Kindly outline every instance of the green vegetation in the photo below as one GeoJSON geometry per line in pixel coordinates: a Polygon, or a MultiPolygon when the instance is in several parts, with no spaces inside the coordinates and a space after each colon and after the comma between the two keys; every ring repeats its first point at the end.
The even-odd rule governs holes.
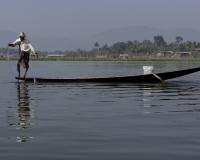
{"type": "MultiPolygon", "coordinates": [[[[200,42],[193,42],[189,41],[183,42],[183,38],[180,36],[175,37],[174,42],[167,44],[162,36],[158,35],[154,37],[154,43],[148,40],[144,40],[141,42],[136,41],[138,40],[123,42],[118,42],[109,47],[106,43],[101,47],[98,42],[94,42],[94,49],[88,51],[79,49],[75,51],[56,51],[52,52],[42,51],[37,51],[40,57],[37,60],[46,61],[44,60],[51,61],[147,61],[145,60],[152,61],[200,61],[200,42]],[[191,52],[191,56],[182,58],[174,56],[176,52],[191,52]],[[58,57],[47,57],[51,54],[57,55],[58,57]],[[128,58],[124,58],[123,55],[128,55],[128,58]],[[162,54],[162,56],[158,56],[158,52],[162,54]],[[121,54],[123,59],[119,58],[121,54]]],[[[9,48],[9,54],[13,56],[10,58],[17,61],[18,49],[9,48]]],[[[7,48],[1,48],[0,53],[7,53],[7,48]]],[[[5,60],[5,58],[0,58],[0,60],[5,60]]],[[[35,60],[33,57],[32,60],[35,60]]]]}
{"type": "MultiPolygon", "coordinates": [[[[138,57],[125,59],[113,58],[100,58],[90,57],[86,58],[88,57],[71,58],[63,57],[65,58],[43,58],[39,57],[41,58],[31,58],[31,61],[183,61],[192,62],[196,62],[200,61],[200,58],[195,58],[191,57],[187,58],[171,58],[165,57],[167,58],[161,57],[138,57]]],[[[9,60],[13,61],[17,61],[18,58],[12,58],[9,60]]],[[[5,61],[7,59],[5,58],[0,58],[0,62],[1,60],[5,61]]]]}

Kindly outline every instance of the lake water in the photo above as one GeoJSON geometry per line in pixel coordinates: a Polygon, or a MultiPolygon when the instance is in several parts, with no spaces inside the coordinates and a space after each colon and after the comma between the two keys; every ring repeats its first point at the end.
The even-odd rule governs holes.
{"type": "MultiPolygon", "coordinates": [[[[200,72],[195,73],[178,78],[166,81],[166,83],[118,84],[86,83],[55,84],[53,83],[37,83],[39,84],[18,82],[13,78],[16,73],[16,61],[12,61],[8,63],[5,61],[0,61],[0,155],[0,160],[20,160],[24,159],[35,160],[120,160],[168,160],[177,159],[186,160],[190,159],[195,160],[200,160],[200,72]]],[[[175,70],[200,66],[200,63],[172,62],[76,62],[51,61],[47,62],[37,61],[30,61],[30,68],[27,77],[85,77],[118,75],[139,74],[143,73],[142,66],[146,65],[150,65],[154,66],[156,72],[175,70]]]]}

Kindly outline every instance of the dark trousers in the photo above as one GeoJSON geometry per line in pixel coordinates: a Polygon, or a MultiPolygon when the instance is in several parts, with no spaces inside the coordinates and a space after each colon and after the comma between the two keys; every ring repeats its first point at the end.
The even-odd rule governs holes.
{"type": "Polygon", "coordinates": [[[29,69],[29,52],[23,52],[23,50],[20,54],[20,56],[18,60],[17,66],[18,68],[17,67],[18,71],[20,66],[21,66],[27,70],[29,69]]]}

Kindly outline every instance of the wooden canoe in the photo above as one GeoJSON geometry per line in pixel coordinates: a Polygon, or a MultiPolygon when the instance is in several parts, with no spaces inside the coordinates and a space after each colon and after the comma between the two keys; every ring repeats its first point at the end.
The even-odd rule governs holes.
{"type": "MultiPolygon", "coordinates": [[[[22,80],[26,82],[35,82],[33,81],[40,82],[62,82],[71,83],[69,82],[76,83],[82,83],[86,82],[99,83],[128,83],[143,82],[141,83],[148,82],[162,82],[157,77],[152,74],[145,74],[147,75],[142,74],[140,75],[135,75],[117,76],[99,77],[95,77],[77,78],[41,78],[37,77],[33,78],[26,78],[16,77],[17,80],[22,80]]],[[[155,74],[159,77],[164,80],[166,80],[179,77],[196,72],[200,71],[200,67],[195,67],[197,68],[192,68],[180,70],[164,72],[156,73],[155,74]]]]}

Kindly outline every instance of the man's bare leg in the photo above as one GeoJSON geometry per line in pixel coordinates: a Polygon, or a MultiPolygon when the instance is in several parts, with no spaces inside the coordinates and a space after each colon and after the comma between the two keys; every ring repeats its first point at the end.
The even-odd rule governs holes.
{"type": "Polygon", "coordinates": [[[24,78],[25,78],[28,70],[27,68],[25,71],[25,73],[23,77],[24,78]]]}
{"type": "Polygon", "coordinates": [[[20,77],[20,65],[18,63],[17,65],[18,77],[20,77]]]}

